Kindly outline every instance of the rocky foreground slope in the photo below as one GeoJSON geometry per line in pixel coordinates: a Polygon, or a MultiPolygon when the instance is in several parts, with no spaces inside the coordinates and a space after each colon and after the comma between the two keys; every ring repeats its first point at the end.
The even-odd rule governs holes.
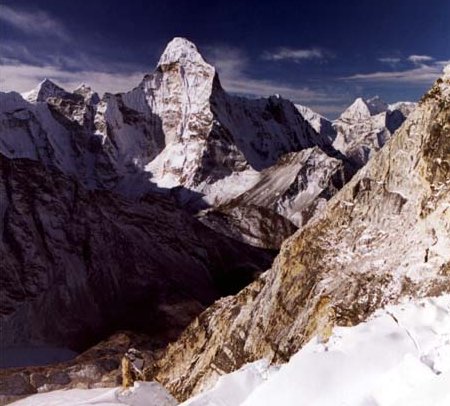
{"type": "Polygon", "coordinates": [[[219,300],[191,324],[177,341],[169,346],[164,357],[159,362],[159,370],[155,376],[181,400],[209,386],[221,374],[235,370],[245,363],[263,358],[276,362],[285,361],[314,335],[327,339],[333,326],[355,325],[364,320],[377,309],[388,303],[394,303],[404,296],[424,297],[450,292],[450,71],[447,67],[447,73],[437,81],[392,139],[328,204],[325,212],[285,242],[271,270],[236,295],[219,300]]]}

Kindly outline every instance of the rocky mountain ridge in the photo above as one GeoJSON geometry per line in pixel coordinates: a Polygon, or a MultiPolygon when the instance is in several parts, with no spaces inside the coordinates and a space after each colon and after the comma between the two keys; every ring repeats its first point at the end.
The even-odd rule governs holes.
{"type": "Polygon", "coordinates": [[[23,159],[9,160],[1,156],[2,233],[4,237],[0,250],[2,258],[2,342],[4,346],[48,343],[82,351],[100,338],[119,329],[147,331],[160,346],[176,336],[192,317],[220,296],[240,289],[254,278],[253,273],[264,271],[270,264],[273,256],[271,252],[256,249],[217,234],[174,205],[172,201],[162,196],[147,195],[138,201],[124,199],[105,191],[89,191],[73,179],[56,171],[45,170],[39,162],[23,159]]]}
{"type": "Polygon", "coordinates": [[[450,66],[444,75],[423,98],[396,134],[349,183],[328,202],[326,210],[285,242],[272,268],[238,294],[219,300],[191,324],[174,344],[170,345],[159,363],[159,371],[154,375],[180,399],[184,399],[209,387],[220,375],[237,369],[246,363],[262,358],[275,362],[284,362],[315,334],[326,341],[335,325],[354,325],[364,320],[377,309],[389,303],[395,303],[402,297],[422,297],[438,295],[450,289],[450,66]]]}

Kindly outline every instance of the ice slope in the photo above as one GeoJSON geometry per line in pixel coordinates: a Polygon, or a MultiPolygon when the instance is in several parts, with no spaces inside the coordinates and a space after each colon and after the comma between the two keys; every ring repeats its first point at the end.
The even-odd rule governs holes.
{"type": "Polygon", "coordinates": [[[376,312],[368,321],[353,327],[336,327],[328,341],[324,342],[316,336],[276,372],[260,370],[267,365],[260,361],[247,365],[236,372],[221,377],[213,389],[196,396],[181,405],[192,406],[292,406],[304,405],[313,406],[445,406],[450,404],[450,294],[439,297],[392,305],[376,312]],[[255,375],[258,370],[259,379],[248,384],[249,378],[255,375]]]}
{"type": "Polygon", "coordinates": [[[265,382],[275,374],[278,368],[274,366],[269,366],[267,360],[262,359],[246,365],[239,370],[229,374],[221,376],[216,385],[211,389],[206,392],[193,397],[182,404],[184,406],[236,406],[241,404],[254,390],[265,382]]]}

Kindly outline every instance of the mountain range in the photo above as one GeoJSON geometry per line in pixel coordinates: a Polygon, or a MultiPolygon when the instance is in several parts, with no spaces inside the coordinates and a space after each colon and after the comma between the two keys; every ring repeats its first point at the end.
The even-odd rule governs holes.
{"type": "Polygon", "coordinates": [[[47,78],[29,93],[0,93],[0,129],[2,233],[1,313],[2,341],[7,348],[50,345],[87,353],[61,366],[3,370],[1,393],[6,400],[34,392],[80,385],[114,385],[120,353],[115,333],[126,330],[135,335],[154,363],[153,375],[181,401],[213,384],[218,377],[262,357],[274,363],[285,362],[314,335],[328,336],[334,326],[359,324],[377,309],[406,296],[424,297],[448,291],[450,251],[449,184],[449,77],[446,73],[418,104],[404,101],[388,105],[378,98],[358,99],[333,121],[277,95],[264,99],[248,99],[225,92],[216,69],[205,61],[194,44],[183,38],[175,38],[168,44],[153,73],[145,76],[138,86],[126,93],[100,95],[84,84],[70,93],[47,78]],[[82,376],[88,367],[93,370],[91,377],[82,376]]]}

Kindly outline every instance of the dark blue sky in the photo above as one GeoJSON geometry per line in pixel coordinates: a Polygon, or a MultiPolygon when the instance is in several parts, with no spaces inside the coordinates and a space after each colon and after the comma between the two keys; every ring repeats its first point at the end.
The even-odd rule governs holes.
{"type": "Polygon", "coordinates": [[[167,42],[174,36],[184,36],[196,43],[206,58],[217,66],[225,88],[234,92],[257,95],[280,94],[297,102],[311,106],[324,114],[333,117],[356,97],[379,95],[389,102],[407,99],[415,100],[428,88],[450,58],[450,0],[371,0],[247,1],[106,0],[77,1],[45,0],[2,0],[0,8],[0,55],[2,59],[0,82],[2,90],[25,90],[46,76],[69,88],[81,82],[90,83],[101,91],[127,90],[137,84],[144,73],[152,71],[167,42]]]}

